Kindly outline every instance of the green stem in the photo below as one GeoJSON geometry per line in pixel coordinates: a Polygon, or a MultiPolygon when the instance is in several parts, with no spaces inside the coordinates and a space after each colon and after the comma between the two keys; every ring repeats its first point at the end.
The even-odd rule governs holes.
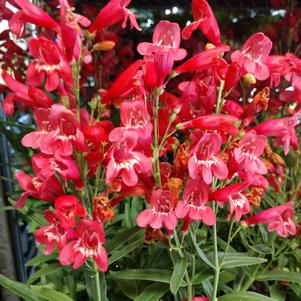
{"type": "Polygon", "coordinates": [[[229,231],[228,234],[227,244],[225,249],[224,254],[222,258],[220,263],[220,267],[222,267],[223,264],[225,259],[228,252],[229,247],[231,242],[233,238],[231,235],[232,233],[234,223],[234,219],[231,220],[229,231]]]}
{"type": "MultiPolygon", "coordinates": [[[[218,256],[217,237],[217,231],[216,222],[213,226],[213,242],[214,254],[214,258],[215,272],[213,290],[212,301],[217,301],[217,295],[219,279],[220,272],[220,268],[218,256]]],[[[218,205],[214,204],[214,210],[217,215],[217,206],[218,205]]]]}
{"type": "Polygon", "coordinates": [[[94,286],[95,290],[94,295],[94,300],[97,301],[102,301],[100,286],[99,272],[97,267],[96,266],[94,262],[95,269],[96,267],[95,272],[95,274],[93,278],[92,278],[94,281],[94,286]]]}
{"type": "Polygon", "coordinates": [[[76,112],[76,116],[79,123],[80,123],[80,91],[79,82],[80,70],[80,66],[78,62],[76,62],[72,67],[72,71],[74,80],[73,89],[75,98],[76,112]]]}
{"type": "Polygon", "coordinates": [[[219,86],[217,102],[216,107],[216,113],[220,113],[221,110],[224,104],[224,100],[222,96],[223,91],[225,82],[224,80],[220,80],[220,86],[219,86]]]}

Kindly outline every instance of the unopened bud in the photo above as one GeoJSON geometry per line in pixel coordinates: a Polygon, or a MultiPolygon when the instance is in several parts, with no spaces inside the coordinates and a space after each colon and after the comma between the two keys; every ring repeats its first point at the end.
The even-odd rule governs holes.
{"type": "Polygon", "coordinates": [[[92,33],[88,31],[87,30],[86,38],[89,40],[94,40],[94,39],[96,35],[94,32],[92,33]]]}
{"type": "Polygon", "coordinates": [[[243,78],[243,80],[246,84],[251,85],[256,83],[256,79],[254,75],[250,73],[247,73],[243,78]]]}
{"type": "Polygon", "coordinates": [[[114,48],[115,46],[115,42],[113,41],[108,40],[100,42],[99,42],[94,45],[92,49],[92,51],[108,51],[114,48]]]}
{"type": "Polygon", "coordinates": [[[211,43],[207,43],[205,46],[205,50],[208,50],[216,48],[216,46],[215,45],[211,43]]]}

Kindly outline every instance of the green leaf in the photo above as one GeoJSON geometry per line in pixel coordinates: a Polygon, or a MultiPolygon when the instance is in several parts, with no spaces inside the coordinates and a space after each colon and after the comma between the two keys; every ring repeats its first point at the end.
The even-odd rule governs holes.
{"type": "Polygon", "coordinates": [[[261,281],[268,281],[272,280],[279,281],[286,281],[296,283],[301,283],[301,273],[296,272],[284,271],[269,271],[271,272],[261,273],[256,276],[256,280],[261,281]]]}
{"type": "Polygon", "coordinates": [[[170,289],[173,294],[176,295],[179,288],[184,277],[187,267],[187,260],[184,258],[180,258],[182,259],[177,260],[174,270],[171,277],[170,284],[170,289]]]}
{"type": "Polygon", "coordinates": [[[52,255],[46,255],[42,253],[29,260],[26,264],[26,266],[31,266],[40,265],[42,263],[52,260],[57,259],[58,255],[55,253],[50,254],[52,255]]]}
{"type": "Polygon", "coordinates": [[[233,293],[218,297],[218,301],[252,301],[256,300],[257,301],[278,301],[276,300],[258,293],[252,292],[240,292],[238,293],[233,293]]]}
{"type": "Polygon", "coordinates": [[[136,233],[143,233],[143,229],[137,226],[134,227],[130,229],[127,229],[110,240],[107,240],[105,244],[105,247],[108,253],[109,253],[123,245],[137,235],[139,235],[136,233]]]}
{"type": "Polygon", "coordinates": [[[14,294],[28,301],[40,301],[40,299],[36,296],[35,296],[27,285],[11,280],[3,275],[0,275],[0,285],[14,294]]]}
{"type": "Polygon", "coordinates": [[[286,297],[286,292],[283,291],[275,285],[274,286],[270,286],[269,289],[271,298],[273,298],[278,301],[285,301],[286,297]]]}
{"type": "Polygon", "coordinates": [[[50,273],[64,268],[59,264],[57,263],[52,263],[54,264],[50,264],[43,267],[33,274],[30,277],[27,282],[29,284],[30,284],[41,277],[42,276],[44,276],[50,273]]]}
{"type": "Polygon", "coordinates": [[[197,244],[195,235],[192,232],[190,228],[190,233],[191,239],[195,248],[196,251],[198,255],[206,264],[214,269],[215,269],[215,266],[214,266],[206,255],[197,244]]]}
{"type": "Polygon", "coordinates": [[[260,264],[267,261],[266,259],[257,257],[241,256],[235,253],[231,254],[227,254],[223,263],[222,268],[231,268],[245,266],[260,264]]]}
{"type": "Polygon", "coordinates": [[[168,285],[160,283],[154,283],[144,289],[142,293],[137,296],[134,300],[135,301],[158,301],[165,293],[168,289],[168,285]]]}
{"type": "Polygon", "coordinates": [[[117,283],[118,287],[124,295],[131,299],[131,300],[138,296],[138,292],[137,281],[133,280],[129,280],[129,281],[119,279],[117,283]]]}
{"type": "Polygon", "coordinates": [[[137,248],[143,243],[143,238],[142,240],[143,233],[138,233],[141,234],[135,237],[134,238],[132,242],[125,246],[120,250],[112,253],[112,254],[109,258],[109,265],[121,258],[123,257],[137,248]]]}
{"type": "Polygon", "coordinates": [[[31,289],[36,295],[49,301],[73,301],[70,297],[58,291],[48,288],[49,287],[35,286],[34,285],[30,287],[31,289]]]}
{"type": "Polygon", "coordinates": [[[110,274],[113,278],[119,279],[130,280],[138,280],[151,281],[165,283],[169,284],[170,283],[171,273],[169,270],[157,269],[127,269],[129,270],[115,271],[111,271],[110,274]]]}

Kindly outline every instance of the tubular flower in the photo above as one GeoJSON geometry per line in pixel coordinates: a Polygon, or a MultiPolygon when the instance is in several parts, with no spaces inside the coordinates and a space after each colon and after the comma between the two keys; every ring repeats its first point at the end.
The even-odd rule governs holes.
{"type": "Polygon", "coordinates": [[[192,10],[193,16],[195,21],[185,27],[182,32],[182,37],[186,40],[190,38],[192,34],[198,27],[202,33],[206,36],[209,41],[218,46],[221,43],[220,38],[220,31],[216,20],[211,8],[206,0],[192,0],[192,10]]]}
{"type": "Polygon", "coordinates": [[[159,229],[163,227],[169,230],[174,230],[177,224],[177,219],[174,210],[175,205],[175,201],[170,191],[157,188],[153,188],[151,198],[150,200],[151,208],[146,209],[139,214],[137,218],[137,222],[138,226],[143,227],[149,226],[154,229],[159,229]]]}
{"type": "Polygon", "coordinates": [[[15,79],[6,72],[2,72],[2,77],[8,87],[13,92],[4,98],[2,106],[3,110],[6,115],[12,115],[14,112],[14,102],[19,106],[24,108],[29,107],[33,109],[40,108],[48,108],[53,104],[53,100],[45,93],[41,90],[36,88],[31,88],[21,83],[15,79]]]}
{"type": "Polygon", "coordinates": [[[57,244],[59,252],[63,249],[69,239],[73,239],[74,233],[72,229],[66,229],[62,227],[59,219],[55,215],[52,211],[45,211],[44,215],[46,220],[48,221],[49,225],[39,228],[35,233],[35,238],[37,242],[41,244],[46,245],[46,249],[45,247],[44,252],[47,256],[52,253],[57,244]]]}
{"type": "Polygon", "coordinates": [[[249,131],[245,136],[239,143],[237,147],[234,150],[234,157],[236,161],[244,172],[253,174],[256,173],[263,174],[267,173],[267,169],[264,163],[259,158],[263,152],[267,144],[267,140],[265,136],[261,135],[257,135],[255,131],[249,131]]]}
{"type": "Polygon", "coordinates": [[[32,177],[28,175],[22,171],[18,171],[15,176],[21,188],[25,190],[20,197],[14,206],[16,208],[24,208],[26,199],[30,196],[36,199],[50,202],[54,201],[56,197],[63,194],[62,186],[55,176],[52,176],[47,179],[37,176],[32,177]]]}
{"type": "Polygon", "coordinates": [[[205,131],[206,130],[213,131],[218,130],[229,134],[233,136],[237,134],[238,130],[238,126],[237,125],[239,121],[240,120],[236,117],[232,115],[216,114],[212,114],[214,115],[206,115],[193,119],[189,121],[183,122],[176,125],[176,128],[181,129],[193,128],[197,128],[205,131]]]}
{"type": "Polygon", "coordinates": [[[211,207],[206,206],[208,199],[208,193],[209,187],[203,181],[199,180],[189,179],[186,184],[183,195],[183,200],[178,202],[175,211],[177,217],[182,219],[189,218],[190,220],[201,221],[205,224],[210,226],[216,223],[216,217],[211,207]]]}
{"type": "Polygon", "coordinates": [[[72,195],[63,195],[55,199],[54,203],[55,211],[55,215],[60,221],[61,226],[65,229],[71,228],[75,226],[76,221],[76,217],[86,217],[86,212],[85,208],[81,205],[76,197],[72,195]]]}
{"type": "Polygon", "coordinates": [[[179,199],[180,191],[182,187],[183,183],[183,182],[180,178],[176,178],[172,177],[173,178],[169,178],[167,182],[165,183],[164,187],[166,187],[172,194],[174,199],[177,200],[179,199]]]}
{"type": "Polygon", "coordinates": [[[59,255],[59,260],[62,265],[70,265],[73,261],[73,269],[77,269],[90,257],[92,257],[100,271],[105,272],[108,267],[108,259],[106,251],[103,245],[105,240],[104,235],[103,224],[98,222],[86,219],[81,219],[78,224],[75,234],[76,238],[67,244],[61,251],[59,255]]]}
{"type": "Polygon", "coordinates": [[[147,157],[142,153],[134,150],[137,144],[137,137],[133,136],[129,136],[124,138],[122,142],[117,142],[113,145],[108,154],[109,162],[107,167],[106,180],[107,184],[111,183],[120,175],[124,183],[128,186],[135,186],[138,182],[138,177],[137,173],[149,173],[152,167],[150,158],[147,157]]]}
{"type": "Polygon", "coordinates": [[[227,45],[222,45],[212,49],[200,52],[180,65],[175,70],[176,73],[179,74],[187,72],[199,71],[203,70],[207,68],[215,62],[219,56],[226,52],[230,50],[230,47],[227,45]]]}
{"type": "Polygon", "coordinates": [[[83,151],[87,151],[88,149],[85,143],[84,135],[80,129],[79,124],[74,113],[66,108],[61,104],[53,104],[50,109],[37,109],[34,114],[38,126],[38,130],[25,135],[22,140],[22,144],[27,147],[31,147],[35,149],[40,149],[42,153],[51,155],[56,153],[61,156],[65,156],[67,157],[73,154],[73,148],[83,151]]]}
{"type": "Polygon", "coordinates": [[[133,132],[137,133],[139,138],[143,140],[150,139],[153,127],[146,107],[143,101],[134,101],[132,102],[123,102],[120,107],[120,117],[121,123],[124,127],[118,127],[111,131],[109,137],[111,141],[116,141],[120,140],[124,136],[133,135],[133,132]]]}
{"type": "Polygon", "coordinates": [[[268,225],[268,232],[276,231],[282,237],[287,237],[289,234],[294,235],[296,234],[296,226],[294,222],[293,223],[294,211],[291,200],[285,203],[285,204],[264,210],[245,220],[244,219],[244,223],[249,226],[251,225],[263,223],[268,225]]]}
{"type": "Polygon", "coordinates": [[[188,165],[189,175],[194,179],[202,178],[206,184],[211,184],[213,176],[219,179],[225,179],[228,174],[228,170],[226,165],[223,160],[216,156],[220,150],[221,146],[221,139],[220,135],[212,133],[208,133],[203,135],[203,136],[196,145],[192,148],[190,152],[191,156],[189,160],[188,165]]]}
{"type": "Polygon", "coordinates": [[[265,80],[270,76],[270,72],[268,66],[266,65],[266,61],[268,57],[272,47],[272,43],[270,39],[262,33],[258,32],[250,37],[244,44],[241,50],[237,50],[233,52],[231,56],[231,60],[238,63],[242,67],[245,69],[246,73],[250,73],[254,75],[258,80],[265,80]]]}
{"type": "Polygon", "coordinates": [[[13,0],[21,9],[15,13],[13,15],[9,22],[9,26],[11,31],[19,37],[25,28],[27,23],[31,23],[37,25],[37,26],[51,29],[57,32],[60,32],[60,28],[59,24],[52,19],[49,15],[40,8],[36,6],[27,0],[13,0]]]}
{"type": "Polygon", "coordinates": [[[99,196],[93,198],[93,219],[99,222],[107,221],[111,221],[114,219],[115,215],[115,213],[112,207],[111,202],[106,196],[99,196]]]}
{"type": "Polygon", "coordinates": [[[122,28],[126,28],[126,23],[128,19],[130,20],[131,28],[135,27],[134,28],[140,31],[142,30],[139,26],[136,19],[136,15],[128,9],[126,7],[130,4],[131,0],[111,0],[99,13],[96,18],[96,19],[89,28],[88,30],[92,33],[98,30],[108,27],[121,21],[123,21],[122,28]]]}
{"type": "Polygon", "coordinates": [[[187,54],[186,50],[182,48],[179,48],[181,36],[180,38],[180,26],[176,23],[172,23],[168,21],[160,21],[156,27],[153,36],[153,43],[145,42],[139,43],[137,48],[138,52],[142,55],[152,55],[156,53],[165,52],[169,52],[172,56],[175,61],[182,60],[187,54]]]}
{"type": "Polygon", "coordinates": [[[290,145],[292,145],[294,149],[297,149],[298,142],[298,138],[295,132],[294,128],[300,124],[300,110],[292,116],[273,120],[268,120],[261,123],[251,129],[255,131],[259,134],[263,135],[267,137],[276,137],[275,146],[284,146],[284,152],[286,156],[288,154],[290,145]]]}
{"type": "Polygon", "coordinates": [[[48,91],[52,91],[58,88],[60,84],[61,79],[63,78],[64,84],[71,85],[73,84],[73,80],[71,70],[62,50],[55,42],[44,37],[40,37],[36,38],[32,38],[29,42],[29,50],[31,54],[36,60],[28,67],[26,75],[26,79],[29,84],[35,87],[41,85],[46,77],[45,89],[48,91]]]}
{"type": "Polygon", "coordinates": [[[231,219],[232,216],[235,211],[235,218],[237,222],[241,219],[242,215],[247,214],[250,212],[250,206],[248,198],[241,192],[246,189],[249,185],[248,181],[243,183],[239,183],[233,184],[223,188],[217,190],[210,194],[210,199],[213,200],[223,203],[225,202],[229,202],[230,208],[230,212],[227,219],[231,219]]]}

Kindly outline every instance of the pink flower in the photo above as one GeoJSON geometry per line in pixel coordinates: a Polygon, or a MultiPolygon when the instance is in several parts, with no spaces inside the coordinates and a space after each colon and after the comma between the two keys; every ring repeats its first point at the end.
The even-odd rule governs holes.
{"type": "Polygon", "coordinates": [[[42,153],[51,155],[57,153],[61,156],[67,157],[73,154],[73,148],[74,148],[80,151],[87,151],[88,149],[85,143],[84,135],[80,129],[79,124],[74,113],[70,110],[66,108],[61,104],[53,104],[50,109],[38,109],[35,111],[34,116],[38,126],[38,130],[25,135],[22,140],[22,144],[27,147],[31,147],[35,149],[40,149],[42,153]]]}
{"type": "Polygon", "coordinates": [[[287,237],[289,233],[292,235],[296,235],[296,226],[294,222],[293,223],[294,211],[291,200],[284,204],[265,210],[264,210],[245,220],[244,219],[244,223],[249,226],[250,225],[258,224],[259,223],[268,224],[268,232],[276,231],[282,237],[287,237]]]}
{"type": "Polygon", "coordinates": [[[91,33],[104,28],[108,27],[121,21],[123,21],[122,28],[126,28],[126,23],[129,17],[131,28],[135,27],[134,28],[140,31],[143,30],[139,26],[136,19],[136,15],[128,9],[126,7],[130,4],[131,0],[111,0],[100,12],[97,16],[96,19],[88,29],[91,33]]]}
{"type": "Polygon", "coordinates": [[[62,157],[57,154],[53,157],[52,155],[46,155],[42,153],[32,155],[32,163],[33,169],[36,174],[45,178],[48,178],[52,176],[57,172],[61,176],[67,186],[67,180],[71,180],[75,182],[80,181],[80,173],[79,169],[74,160],[69,157],[62,157]]]}
{"type": "Polygon", "coordinates": [[[206,36],[209,41],[218,46],[221,43],[220,38],[220,31],[216,20],[214,14],[211,9],[211,8],[206,0],[192,0],[192,10],[193,16],[195,21],[185,27],[182,32],[182,37],[186,40],[190,38],[192,34],[198,27],[202,33],[206,36]]]}
{"type": "Polygon", "coordinates": [[[23,108],[29,107],[33,109],[40,108],[48,108],[53,104],[53,100],[45,93],[41,90],[36,88],[31,88],[19,82],[12,77],[6,72],[2,72],[2,77],[8,87],[14,93],[11,93],[7,96],[5,98],[2,105],[4,113],[7,115],[12,115],[14,112],[14,102],[22,109],[23,108]]]}
{"type": "Polygon", "coordinates": [[[257,135],[255,131],[249,131],[239,143],[237,147],[234,150],[234,157],[236,161],[239,165],[241,169],[248,173],[254,174],[255,173],[263,174],[267,173],[267,169],[263,162],[258,158],[263,152],[267,143],[266,137],[262,135],[257,135]]]}
{"type": "Polygon", "coordinates": [[[175,211],[176,217],[182,219],[189,218],[190,220],[201,221],[205,224],[210,226],[216,223],[216,217],[211,207],[206,206],[208,199],[208,193],[209,187],[203,181],[199,180],[189,179],[186,184],[183,194],[183,201],[178,201],[175,211]]]}
{"type": "Polygon", "coordinates": [[[217,190],[210,194],[210,199],[216,201],[224,203],[225,202],[229,202],[230,208],[230,212],[227,219],[231,219],[232,216],[235,211],[235,218],[237,222],[239,222],[242,216],[242,215],[247,214],[250,212],[250,205],[248,199],[242,192],[245,189],[249,186],[249,182],[242,182],[244,183],[239,183],[233,184],[223,188],[217,190]]]}
{"type": "Polygon", "coordinates": [[[196,145],[192,148],[190,152],[191,156],[188,162],[189,175],[194,179],[202,178],[206,184],[210,184],[212,181],[212,177],[214,176],[219,179],[225,179],[228,174],[228,170],[226,165],[223,160],[216,156],[220,150],[221,146],[221,139],[220,135],[213,133],[208,133],[203,135],[196,145]]]}
{"type": "Polygon", "coordinates": [[[158,52],[169,52],[173,57],[174,61],[182,60],[187,54],[186,50],[182,48],[179,48],[180,44],[180,26],[176,23],[172,23],[168,21],[160,21],[156,27],[154,31],[153,38],[153,43],[145,42],[140,43],[137,48],[138,52],[142,55],[146,55],[150,56],[158,52]]]}
{"type": "Polygon", "coordinates": [[[268,66],[266,65],[266,61],[268,57],[272,47],[272,43],[270,39],[262,33],[258,32],[251,36],[244,44],[241,50],[237,50],[232,53],[231,58],[232,62],[237,62],[240,66],[244,68],[246,72],[252,74],[259,80],[265,80],[270,76],[270,72],[268,66]]]}
{"type": "Polygon", "coordinates": [[[186,72],[190,72],[203,70],[207,68],[213,64],[218,58],[221,54],[230,50],[230,47],[227,45],[222,45],[212,49],[206,50],[199,53],[195,55],[194,56],[183,63],[175,69],[175,72],[179,74],[186,72]]]}
{"type": "Polygon", "coordinates": [[[20,35],[25,28],[27,23],[31,23],[37,25],[38,27],[42,27],[51,29],[57,32],[60,32],[59,24],[54,21],[49,15],[40,8],[36,6],[29,1],[25,0],[13,0],[21,9],[15,13],[13,15],[9,22],[9,26],[11,31],[18,36],[20,35]]]}
{"type": "Polygon", "coordinates": [[[284,152],[286,156],[288,154],[290,145],[292,145],[294,149],[297,149],[298,142],[298,138],[295,132],[294,128],[300,124],[299,117],[300,119],[300,110],[292,116],[273,120],[268,120],[261,123],[252,128],[258,134],[263,135],[267,137],[276,137],[275,146],[284,146],[284,152]]]}
{"type": "Polygon", "coordinates": [[[36,199],[50,202],[54,201],[56,197],[63,194],[62,186],[55,176],[53,176],[47,179],[37,176],[31,177],[24,172],[20,171],[16,173],[16,178],[18,182],[21,187],[26,192],[23,192],[18,200],[14,206],[16,208],[21,208],[25,206],[26,199],[30,196],[36,199]]]}
{"type": "Polygon", "coordinates": [[[290,53],[286,53],[285,57],[289,65],[289,69],[288,72],[285,73],[285,79],[290,82],[292,86],[300,90],[301,90],[301,59],[290,53]]]}
{"type": "Polygon", "coordinates": [[[280,82],[281,76],[287,74],[289,70],[289,65],[285,56],[277,55],[272,55],[267,58],[266,63],[270,71],[270,87],[272,88],[276,87],[280,85],[280,82]]]}
{"type": "Polygon", "coordinates": [[[135,101],[131,102],[127,102],[123,102],[120,107],[120,117],[121,123],[124,127],[118,127],[114,129],[110,132],[109,139],[112,141],[120,141],[124,135],[132,135],[134,131],[138,135],[141,140],[150,139],[153,127],[150,121],[150,117],[144,102],[140,101],[135,101]]]}
{"type": "Polygon", "coordinates": [[[106,251],[103,245],[105,240],[104,235],[103,224],[98,222],[86,219],[81,219],[78,224],[75,234],[76,238],[67,244],[61,251],[59,255],[59,260],[62,265],[70,265],[73,261],[73,269],[77,269],[90,257],[92,257],[100,271],[105,272],[108,267],[108,259],[106,251]]]}
{"type": "Polygon", "coordinates": [[[143,173],[149,173],[152,168],[151,160],[142,153],[134,150],[137,144],[137,136],[133,135],[125,137],[120,141],[114,141],[116,142],[108,152],[108,156],[109,162],[107,166],[106,181],[107,184],[112,183],[120,175],[124,183],[128,186],[135,186],[138,182],[138,174],[143,173]]]}
{"type": "Polygon", "coordinates": [[[139,214],[137,218],[137,224],[141,227],[145,227],[149,226],[155,229],[159,229],[163,227],[169,230],[174,230],[177,225],[177,219],[174,210],[175,205],[175,201],[170,191],[157,188],[152,189],[151,201],[150,199],[151,208],[146,209],[139,214]]]}
{"type": "Polygon", "coordinates": [[[41,36],[37,38],[32,38],[29,42],[29,50],[31,54],[36,60],[30,64],[27,70],[26,77],[27,83],[35,87],[41,85],[46,77],[45,89],[48,91],[52,91],[58,88],[62,79],[64,84],[69,86],[73,84],[73,80],[71,70],[69,65],[61,48],[54,42],[44,37],[41,36]]]}
{"type": "Polygon", "coordinates": [[[64,229],[61,225],[60,221],[53,212],[48,210],[44,212],[45,217],[49,224],[38,229],[35,233],[35,238],[37,242],[41,244],[46,245],[46,249],[45,247],[44,252],[47,256],[52,253],[57,244],[59,252],[64,248],[66,244],[68,239],[72,239],[74,234],[73,230],[69,229],[64,229]]]}
{"type": "Polygon", "coordinates": [[[76,197],[72,195],[62,195],[55,199],[54,203],[55,211],[55,215],[60,221],[60,225],[65,229],[71,228],[75,226],[76,222],[76,217],[86,217],[86,212],[85,208],[81,205],[76,197]]]}

